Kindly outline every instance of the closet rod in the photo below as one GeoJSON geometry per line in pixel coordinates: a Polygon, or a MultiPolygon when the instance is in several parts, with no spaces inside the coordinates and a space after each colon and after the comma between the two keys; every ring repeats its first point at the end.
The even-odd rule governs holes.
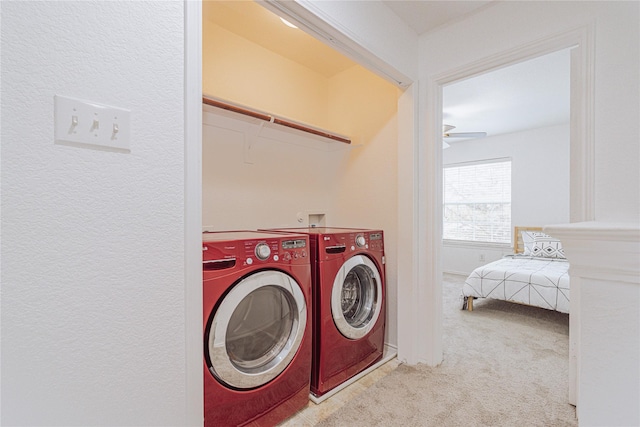
{"type": "Polygon", "coordinates": [[[203,96],[203,103],[212,106],[266,121],[298,130],[327,138],[336,141],[348,144],[351,144],[351,139],[335,134],[318,129],[310,127],[291,121],[279,118],[260,112],[209,97],[203,96]]]}

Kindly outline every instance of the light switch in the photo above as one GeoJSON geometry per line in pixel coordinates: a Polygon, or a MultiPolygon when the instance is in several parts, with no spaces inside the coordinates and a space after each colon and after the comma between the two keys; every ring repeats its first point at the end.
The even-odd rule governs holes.
{"type": "Polygon", "coordinates": [[[54,100],[55,140],[125,149],[130,150],[130,110],[100,104],[93,102],[55,95],[54,100]]]}

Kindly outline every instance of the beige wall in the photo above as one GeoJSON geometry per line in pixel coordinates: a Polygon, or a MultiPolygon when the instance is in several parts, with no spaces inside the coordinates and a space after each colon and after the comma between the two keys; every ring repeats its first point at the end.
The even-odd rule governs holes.
{"type": "Polygon", "coordinates": [[[327,79],[318,73],[272,52],[214,24],[208,23],[203,26],[203,93],[248,106],[273,114],[321,127],[327,127],[327,79]]]}
{"type": "Polygon", "coordinates": [[[249,121],[239,116],[210,107],[204,107],[203,148],[203,224],[207,229],[220,230],[307,226],[309,214],[325,213],[325,225],[384,229],[387,259],[388,314],[387,342],[396,343],[396,309],[397,185],[397,105],[399,92],[396,87],[358,65],[329,78],[297,64],[218,27],[204,25],[203,87],[206,94],[230,100],[350,136],[353,143],[348,145],[284,129],[275,125],[249,121]]]}
{"type": "Polygon", "coordinates": [[[352,136],[355,144],[365,144],[361,147],[352,149],[346,159],[346,164],[340,171],[339,186],[333,194],[335,218],[338,224],[368,228],[379,228],[385,230],[385,240],[387,291],[387,342],[397,344],[397,235],[397,141],[398,137],[397,104],[400,93],[399,89],[360,67],[353,67],[332,78],[330,82],[329,100],[331,107],[329,114],[329,122],[338,130],[352,136]]]}

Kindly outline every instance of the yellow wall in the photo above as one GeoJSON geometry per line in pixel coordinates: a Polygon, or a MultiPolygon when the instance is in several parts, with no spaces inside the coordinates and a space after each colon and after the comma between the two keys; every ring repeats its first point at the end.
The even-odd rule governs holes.
{"type": "Polygon", "coordinates": [[[397,265],[398,227],[397,204],[398,173],[397,142],[398,137],[397,106],[400,93],[397,88],[368,71],[358,66],[345,71],[331,79],[329,102],[332,107],[329,114],[329,121],[336,130],[352,136],[355,143],[363,143],[363,147],[351,149],[340,171],[339,184],[332,196],[335,208],[335,214],[333,218],[337,223],[355,227],[384,229],[385,234],[385,242],[387,290],[386,342],[396,343],[397,319],[396,311],[397,301],[397,265]]]}
{"type": "Polygon", "coordinates": [[[396,118],[399,89],[361,67],[356,66],[330,79],[330,106],[329,120],[332,127],[353,137],[354,143],[364,145],[351,150],[341,171],[340,185],[334,196],[337,204],[346,208],[337,210],[342,221],[355,225],[360,223],[367,227],[383,227],[391,232],[396,228],[397,160],[397,122],[396,118]]]}
{"type": "MultiPolygon", "coordinates": [[[[329,125],[334,131],[350,135],[356,144],[369,142],[397,112],[397,101],[400,93],[396,87],[361,66],[357,65],[334,76],[328,80],[328,119],[329,125]]],[[[395,139],[389,142],[395,145],[395,139]]]]}
{"type": "Polygon", "coordinates": [[[264,48],[212,23],[205,23],[203,30],[203,93],[277,115],[350,136],[356,144],[368,141],[396,111],[398,92],[393,85],[358,65],[330,78],[264,48]]]}
{"type": "Polygon", "coordinates": [[[325,77],[316,72],[287,59],[211,23],[207,23],[203,28],[203,89],[204,93],[258,109],[275,115],[299,121],[323,128],[327,128],[327,94],[328,82],[325,77]]]}

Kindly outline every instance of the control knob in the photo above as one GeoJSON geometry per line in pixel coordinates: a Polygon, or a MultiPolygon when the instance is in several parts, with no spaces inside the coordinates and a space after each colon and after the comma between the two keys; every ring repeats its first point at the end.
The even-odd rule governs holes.
{"type": "Polygon", "coordinates": [[[366,240],[364,236],[362,235],[358,235],[356,238],[356,245],[359,247],[364,247],[366,244],[366,240]]]}
{"type": "Polygon", "coordinates": [[[271,250],[267,244],[265,243],[259,243],[255,248],[255,254],[257,258],[263,261],[269,258],[270,254],[271,254],[271,250]]]}

